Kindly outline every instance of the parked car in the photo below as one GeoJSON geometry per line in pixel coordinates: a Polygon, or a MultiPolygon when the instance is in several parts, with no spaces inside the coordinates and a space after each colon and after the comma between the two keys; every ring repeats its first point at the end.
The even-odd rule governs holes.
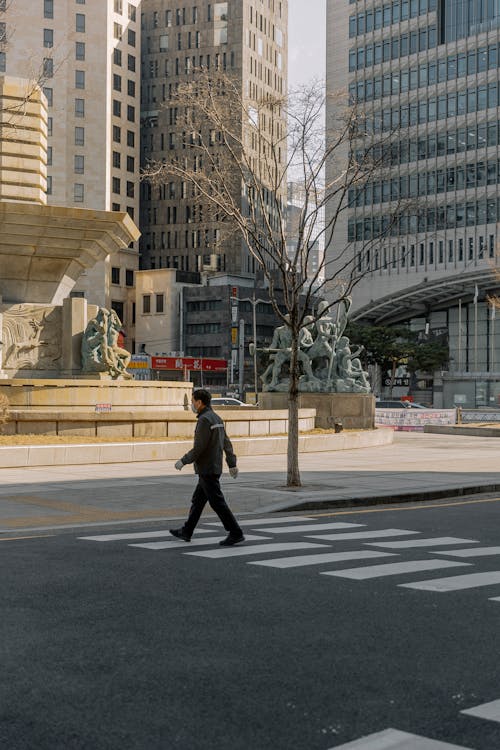
{"type": "Polygon", "coordinates": [[[215,397],[211,399],[211,404],[215,406],[230,406],[236,408],[246,407],[247,408],[254,408],[257,406],[254,404],[245,403],[236,398],[232,397],[215,397]]]}
{"type": "Polygon", "coordinates": [[[429,408],[419,403],[407,401],[395,400],[380,400],[375,402],[375,407],[378,408],[396,409],[400,408],[409,409],[426,409],[429,408]]]}

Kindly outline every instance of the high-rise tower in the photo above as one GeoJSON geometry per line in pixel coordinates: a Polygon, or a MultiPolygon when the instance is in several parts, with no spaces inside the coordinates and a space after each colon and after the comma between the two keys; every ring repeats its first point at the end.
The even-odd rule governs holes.
{"type": "MultiPolygon", "coordinates": [[[[492,270],[497,267],[500,202],[498,195],[500,180],[500,4],[478,0],[328,0],[327,92],[344,90],[361,109],[373,134],[391,141],[385,153],[387,172],[383,179],[368,182],[363,190],[351,191],[351,206],[327,253],[333,258],[334,247],[349,242],[361,280],[355,291],[353,311],[358,318],[382,324],[407,321],[424,336],[439,332],[450,337],[450,372],[444,379],[444,402],[451,406],[457,393],[464,405],[489,405],[497,402],[500,336],[484,297],[499,284],[492,270]],[[393,227],[390,236],[363,253],[362,245],[402,199],[413,206],[393,227]]],[[[327,117],[332,117],[332,102],[327,117]]]]}
{"type": "MultiPolygon", "coordinates": [[[[142,113],[142,161],[161,162],[163,158],[186,154],[186,141],[178,136],[177,119],[180,115],[175,97],[179,83],[196,79],[198,71],[226,71],[241,92],[241,97],[248,102],[263,100],[267,96],[286,94],[287,87],[287,0],[229,0],[225,2],[208,2],[204,0],[192,0],[193,5],[186,5],[178,0],[142,0],[143,66],[142,113]]],[[[142,260],[144,268],[177,268],[184,271],[208,271],[250,275],[255,273],[255,262],[237,235],[221,238],[218,221],[195,200],[183,182],[172,181],[159,187],[144,184],[141,199],[142,260]]]]}

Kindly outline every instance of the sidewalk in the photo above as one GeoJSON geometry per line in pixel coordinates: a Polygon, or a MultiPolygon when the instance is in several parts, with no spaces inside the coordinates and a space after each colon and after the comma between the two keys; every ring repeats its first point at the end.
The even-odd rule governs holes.
{"type": "MultiPolygon", "coordinates": [[[[244,457],[239,460],[240,477],[235,481],[224,475],[223,488],[235,513],[343,507],[352,505],[425,499],[484,491],[493,492],[500,491],[500,444],[493,438],[439,435],[420,433],[396,433],[393,445],[328,453],[310,453],[302,455],[300,462],[303,487],[297,490],[286,489],[286,455],[244,457]]],[[[190,466],[179,472],[175,471],[172,460],[142,463],[66,466],[14,469],[0,469],[0,532],[7,532],[70,527],[80,525],[132,522],[185,516],[195,481],[190,466]]]]}

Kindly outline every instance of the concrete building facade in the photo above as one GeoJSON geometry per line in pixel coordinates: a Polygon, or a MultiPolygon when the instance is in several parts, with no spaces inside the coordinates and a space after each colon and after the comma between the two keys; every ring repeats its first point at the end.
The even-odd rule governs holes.
{"type": "MultiPolygon", "coordinates": [[[[197,71],[225,71],[240,90],[242,98],[249,103],[260,101],[266,96],[287,93],[287,0],[232,0],[228,2],[211,2],[196,0],[187,5],[179,0],[142,0],[143,64],[142,111],[142,162],[159,161],[174,156],[185,157],[189,146],[175,129],[179,111],[175,96],[180,84],[196,79],[197,71]]],[[[186,271],[255,275],[256,263],[236,232],[227,231],[221,237],[221,224],[202,201],[194,201],[190,187],[183,183],[174,181],[160,186],[143,185],[141,205],[141,251],[143,268],[175,268],[186,271]]],[[[242,113],[242,131],[245,126],[242,113]]],[[[241,202],[245,200],[242,189],[241,202]]]]}
{"type": "MultiPolygon", "coordinates": [[[[0,5],[0,20],[4,42],[0,57],[0,68],[8,74],[40,82],[47,98],[48,108],[47,188],[48,204],[127,212],[138,223],[139,203],[137,184],[139,161],[140,32],[139,28],[140,0],[18,0],[0,5]]],[[[138,248],[136,242],[127,250],[123,250],[98,263],[78,280],[73,295],[86,296],[90,303],[116,309],[124,324],[126,346],[133,349],[132,305],[134,301],[133,276],[138,266],[138,248]]]]}
{"type": "MultiPolygon", "coordinates": [[[[391,140],[386,159],[387,175],[351,193],[351,204],[327,253],[333,258],[335,244],[350,244],[360,279],[355,291],[353,314],[358,320],[381,324],[407,322],[424,336],[445,333],[449,338],[450,361],[448,370],[435,379],[434,400],[435,405],[491,406],[500,404],[500,327],[495,325],[495,314],[486,298],[497,291],[500,166],[500,9],[498,4],[474,0],[367,0],[344,2],[328,0],[327,86],[329,95],[341,89],[362,109],[373,136],[391,140]],[[414,208],[393,227],[391,234],[364,253],[362,247],[401,200],[413,202],[414,208]]],[[[332,103],[327,117],[334,117],[332,103]]]]}

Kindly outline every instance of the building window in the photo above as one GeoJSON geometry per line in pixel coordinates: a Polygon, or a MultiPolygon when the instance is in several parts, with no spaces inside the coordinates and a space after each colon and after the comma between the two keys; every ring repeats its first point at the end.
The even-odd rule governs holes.
{"type": "Polygon", "coordinates": [[[127,197],[134,197],[135,189],[134,183],[131,181],[127,181],[126,184],[126,191],[127,197]]]}
{"type": "Polygon", "coordinates": [[[53,59],[51,58],[44,58],[43,61],[42,72],[43,70],[43,76],[46,78],[52,78],[53,76],[53,59]]]}
{"type": "Polygon", "coordinates": [[[113,27],[114,29],[114,38],[117,40],[122,40],[123,34],[123,29],[122,25],[116,22],[115,22],[113,27]]]}
{"type": "Polygon", "coordinates": [[[6,53],[4,52],[0,52],[0,72],[6,72],[6,53]]]}
{"type": "Polygon", "coordinates": [[[161,34],[159,38],[159,50],[160,52],[164,52],[168,51],[168,34],[161,34]]]}
{"type": "Polygon", "coordinates": [[[46,193],[47,195],[51,195],[53,190],[53,183],[52,176],[47,176],[47,184],[46,193]]]}
{"type": "Polygon", "coordinates": [[[126,269],[125,274],[125,283],[127,287],[133,287],[134,285],[134,271],[131,269],[126,269]]]}
{"type": "Polygon", "coordinates": [[[47,166],[51,166],[53,161],[53,150],[51,146],[50,145],[47,149],[47,166]]]}
{"type": "Polygon", "coordinates": [[[49,87],[43,87],[43,92],[47,100],[47,105],[50,107],[54,106],[53,105],[53,89],[49,87]]]}
{"type": "Polygon", "coordinates": [[[84,33],[85,31],[85,15],[81,13],[77,13],[76,15],[76,19],[75,28],[76,32],[84,33]]]}
{"type": "Polygon", "coordinates": [[[135,97],[136,92],[135,83],[134,81],[130,80],[128,80],[127,86],[127,90],[128,96],[133,97],[135,97]]]}
{"type": "Polygon", "coordinates": [[[119,169],[121,166],[121,155],[119,152],[113,151],[112,161],[113,167],[119,169]]]}
{"type": "Polygon", "coordinates": [[[128,105],[127,108],[127,119],[130,123],[135,121],[135,107],[128,105]]]}
{"type": "Polygon", "coordinates": [[[47,48],[51,48],[53,47],[54,39],[54,33],[52,29],[44,29],[43,32],[43,46],[47,48]]]}
{"type": "Polygon", "coordinates": [[[84,146],[85,141],[84,136],[84,128],[82,127],[75,127],[75,145],[80,146],[84,146]]]}
{"type": "Polygon", "coordinates": [[[85,60],[85,43],[81,42],[76,42],[76,46],[75,55],[76,60],[85,60]]]}
{"type": "Polygon", "coordinates": [[[123,12],[123,5],[122,0],[114,0],[114,12],[120,14],[124,13],[123,12]]]}
{"type": "Polygon", "coordinates": [[[110,209],[114,212],[120,212],[121,209],[120,204],[116,203],[112,203],[112,209],[110,209]]]}
{"type": "Polygon", "coordinates": [[[75,202],[79,203],[84,202],[84,185],[80,183],[75,183],[74,186],[74,202],[75,202]]]}
{"type": "Polygon", "coordinates": [[[119,301],[116,301],[112,300],[111,303],[111,308],[117,315],[119,319],[121,324],[123,325],[125,321],[124,318],[124,306],[123,302],[119,301]]]}
{"type": "Polygon", "coordinates": [[[113,115],[117,117],[121,117],[121,102],[117,100],[113,100],[113,115]]]}
{"type": "Polygon", "coordinates": [[[135,147],[135,135],[133,131],[128,130],[127,133],[127,146],[131,147],[135,147]]]}
{"type": "Polygon", "coordinates": [[[129,20],[134,21],[136,21],[136,7],[130,3],[128,3],[128,16],[129,20]]]}
{"type": "Polygon", "coordinates": [[[156,313],[163,313],[164,311],[164,293],[160,293],[155,295],[156,301],[156,313]]]}
{"type": "Polygon", "coordinates": [[[54,18],[54,5],[53,0],[44,0],[44,18],[54,18]]]}
{"type": "Polygon", "coordinates": [[[113,53],[113,60],[114,64],[121,67],[122,65],[122,52],[119,48],[114,48],[113,53]]]}
{"type": "Polygon", "coordinates": [[[75,155],[74,158],[74,172],[78,174],[84,174],[84,156],[82,155],[75,155]]]}
{"type": "Polygon", "coordinates": [[[113,128],[113,141],[117,143],[121,143],[121,128],[118,126],[114,125],[113,128]]]}
{"type": "Polygon", "coordinates": [[[149,295],[143,295],[142,300],[143,314],[149,314],[151,311],[151,296],[149,295]]]}
{"type": "Polygon", "coordinates": [[[111,283],[114,284],[119,285],[120,283],[120,268],[118,267],[112,267],[111,270],[111,283]]]}
{"type": "Polygon", "coordinates": [[[76,70],[75,73],[75,88],[82,89],[86,88],[85,87],[85,71],[80,70],[76,70]]]}
{"type": "Polygon", "coordinates": [[[132,30],[128,29],[128,42],[129,46],[135,47],[136,45],[136,32],[132,30]]]}
{"type": "Polygon", "coordinates": [[[120,194],[120,189],[121,187],[120,182],[120,178],[114,177],[112,179],[112,189],[113,193],[120,194]]]}
{"type": "Polygon", "coordinates": [[[85,100],[80,98],[76,98],[75,101],[75,117],[84,117],[85,115],[85,100]]]}
{"type": "Polygon", "coordinates": [[[132,55],[128,54],[128,70],[132,72],[136,72],[136,59],[134,55],[132,55]]]}
{"type": "Polygon", "coordinates": [[[127,156],[127,171],[133,173],[135,170],[135,161],[134,157],[130,156],[127,156]]]}
{"type": "Polygon", "coordinates": [[[122,80],[120,75],[114,73],[113,78],[113,90],[121,92],[122,80]]]}

